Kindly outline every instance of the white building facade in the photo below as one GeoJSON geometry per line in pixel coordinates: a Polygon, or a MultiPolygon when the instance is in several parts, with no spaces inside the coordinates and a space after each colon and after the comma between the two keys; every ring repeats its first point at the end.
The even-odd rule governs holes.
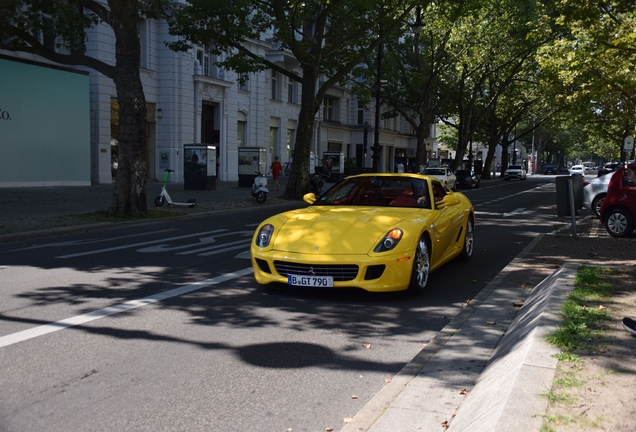
{"type": "MultiPolygon", "coordinates": [[[[147,104],[147,146],[148,176],[151,181],[161,179],[165,168],[173,168],[172,182],[183,182],[184,167],[183,152],[184,145],[202,143],[216,146],[219,161],[218,181],[236,181],[238,177],[238,148],[243,147],[262,147],[267,149],[267,167],[276,155],[284,165],[289,160],[294,148],[301,97],[301,85],[276,71],[268,70],[249,75],[243,84],[237,75],[215,65],[217,58],[204,47],[195,47],[187,52],[176,53],[167,48],[165,42],[173,41],[165,21],[148,20],[140,24],[141,48],[141,76],[147,104]]],[[[316,117],[311,149],[317,165],[325,152],[340,152],[346,158],[356,158],[356,167],[372,167],[371,148],[374,139],[373,126],[375,104],[363,107],[349,88],[333,87],[329,92],[316,117]],[[364,151],[365,121],[368,123],[366,155],[364,151]]],[[[118,109],[116,89],[112,80],[93,70],[83,69],[89,74],[90,92],[90,126],[91,182],[108,183],[113,181],[117,148],[118,109]]],[[[382,147],[380,165],[383,172],[393,172],[399,160],[408,168],[407,160],[415,158],[416,139],[407,121],[400,117],[381,121],[379,143],[382,147]]],[[[110,64],[115,65],[115,40],[111,27],[101,24],[87,32],[87,54],[110,64]]],[[[292,71],[297,66],[296,60],[264,39],[247,43],[248,49],[292,71]]],[[[436,149],[434,138],[429,140],[429,158],[436,149]]],[[[5,55],[41,60],[28,55],[4,52],[5,55]]]]}

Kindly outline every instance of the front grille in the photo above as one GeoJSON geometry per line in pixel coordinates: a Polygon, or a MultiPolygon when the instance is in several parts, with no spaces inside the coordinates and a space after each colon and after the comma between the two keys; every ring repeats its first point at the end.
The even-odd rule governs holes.
{"type": "Polygon", "coordinates": [[[311,265],[282,261],[275,261],[274,265],[278,273],[283,276],[290,274],[305,276],[332,276],[335,281],[347,281],[354,280],[356,277],[359,269],[357,265],[341,265],[337,264],[319,265],[311,265]]]}

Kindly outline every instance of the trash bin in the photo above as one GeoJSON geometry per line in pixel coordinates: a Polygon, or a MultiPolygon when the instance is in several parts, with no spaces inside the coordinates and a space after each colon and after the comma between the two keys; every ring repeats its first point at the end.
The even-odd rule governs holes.
{"type": "Polygon", "coordinates": [[[571,180],[574,205],[575,215],[580,215],[583,204],[583,176],[578,174],[570,176],[558,176],[555,178],[556,186],[557,212],[557,217],[564,217],[571,216],[570,207],[570,180],[571,180]]]}

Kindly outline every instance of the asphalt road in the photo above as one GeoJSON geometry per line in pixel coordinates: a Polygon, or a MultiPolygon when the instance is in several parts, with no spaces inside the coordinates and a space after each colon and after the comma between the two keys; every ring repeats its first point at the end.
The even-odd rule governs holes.
{"type": "Polygon", "coordinates": [[[0,390],[0,431],[135,430],[309,431],[340,430],[345,419],[354,416],[440,329],[538,234],[552,231],[557,223],[553,178],[537,176],[522,182],[491,182],[467,192],[477,210],[476,251],[470,263],[451,262],[431,275],[429,292],[422,295],[297,290],[267,291],[253,281],[247,251],[253,230],[270,209],[115,228],[28,241],[0,244],[0,390]]]}

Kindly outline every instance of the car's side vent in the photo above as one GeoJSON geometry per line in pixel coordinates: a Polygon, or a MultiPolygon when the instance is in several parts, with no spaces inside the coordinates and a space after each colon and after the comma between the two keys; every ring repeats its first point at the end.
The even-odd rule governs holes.
{"type": "Polygon", "coordinates": [[[256,258],[255,260],[261,271],[271,274],[271,271],[269,266],[267,262],[264,260],[256,258]]]}
{"type": "Polygon", "coordinates": [[[459,231],[456,239],[455,242],[458,242],[460,239],[463,232],[463,227],[461,227],[459,231]]]}
{"type": "Polygon", "coordinates": [[[370,280],[377,279],[381,277],[384,271],[386,266],[384,265],[375,265],[367,267],[367,269],[365,275],[364,280],[370,280]]]}

